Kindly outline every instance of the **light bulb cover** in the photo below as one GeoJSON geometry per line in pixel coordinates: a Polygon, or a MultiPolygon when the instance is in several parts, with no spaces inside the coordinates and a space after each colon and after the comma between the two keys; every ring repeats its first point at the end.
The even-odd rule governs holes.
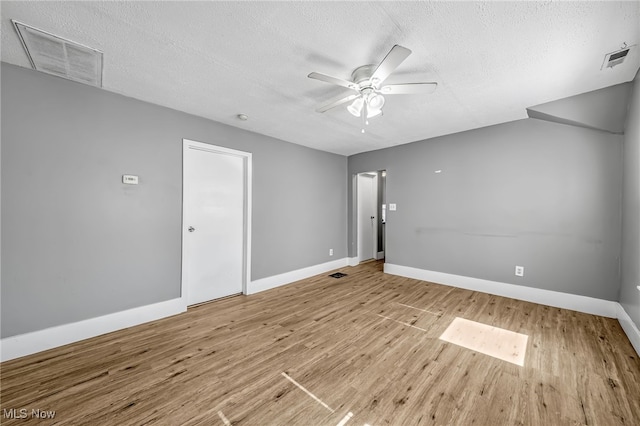
{"type": "Polygon", "coordinates": [[[381,95],[374,93],[373,93],[368,97],[367,101],[369,108],[376,110],[380,110],[383,106],[385,102],[385,98],[381,95]]]}
{"type": "Polygon", "coordinates": [[[367,118],[372,118],[378,116],[382,114],[382,110],[380,109],[374,109],[370,108],[372,109],[367,109],[367,118]]]}
{"type": "Polygon", "coordinates": [[[364,103],[364,99],[362,97],[358,97],[360,98],[355,99],[352,104],[347,107],[347,110],[353,115],[360,118],[364,103]]]}

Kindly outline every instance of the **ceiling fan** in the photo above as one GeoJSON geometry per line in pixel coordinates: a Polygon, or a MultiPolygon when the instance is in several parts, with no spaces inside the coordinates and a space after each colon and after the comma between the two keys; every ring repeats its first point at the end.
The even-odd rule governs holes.
{"type": "Polygon", "coordinates": [[[428,94],[434,92],[438,83],[432,82],[396,84],[384,85],[382,84],[396,68],[411,54],[411,50],[395,44],[379,65],[366,65],[359,67],[353,71],[350,81],[315,72],[310,73],[307,77],[351,89],[357,93],[340,98],[320,107],[315,110],[322,113],[349,102],[354,101],[346,108],[355,117],[362,117],[364,122],[368,124],[368,119],[382,114],[382,108],[385,102],[384,95],[409,94],[428,94]]]}

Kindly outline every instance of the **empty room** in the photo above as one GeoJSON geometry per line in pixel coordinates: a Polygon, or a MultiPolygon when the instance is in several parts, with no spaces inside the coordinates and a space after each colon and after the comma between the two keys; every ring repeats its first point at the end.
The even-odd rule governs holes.
{"type": "Polygon", "coordinates": [[[640,416],[640,1],[487,1],[228,1],[1,1],[0,6],[1,151],[0,418],[1,425],[256,425],[260,426],[507,425],[639,425],[640,416]]]}

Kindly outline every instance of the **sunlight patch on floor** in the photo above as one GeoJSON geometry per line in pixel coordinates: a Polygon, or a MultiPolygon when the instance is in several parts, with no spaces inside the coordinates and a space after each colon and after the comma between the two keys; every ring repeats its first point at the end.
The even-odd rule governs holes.
{"type": "Polygon", "coordinates": [[[224,414],[220,411],[218,411],[218,415],[223,422],[225,426],[231,426],[231,423],[224,414]]]}
{"type": "Polygon", "coordinates": [[[528,337],[527,335],[518,333],[484,324],[456,317],[445,331],[440,337],[441,340],[512,363],[523,366],[524,362],[528,337]]]}
{"type": "Polygon", "coordinates": [[[344,416],[342,420],[336,425],[338,426],[342,426],[346,425],[347,422],[353,417],[353,413],[351,412],[348,413],[348,414],[344,416]]]}
{"type": "Polygon", "coordinates": [[[328,410],[332,412],[332,413],[336,411],[334,410],[312,393],[284,372],[280,374],[303,391],[313,399],[316,401],[328,410]]]}

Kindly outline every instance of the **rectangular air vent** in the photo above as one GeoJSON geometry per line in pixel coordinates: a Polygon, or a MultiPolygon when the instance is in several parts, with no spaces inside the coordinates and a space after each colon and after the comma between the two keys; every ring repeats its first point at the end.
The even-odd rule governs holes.
{"type": "Polygon", "coordinates": [[[608,68],[612,68],[623,63],[628,56],[629,52],[635,46],[630,46],[620,50],[606,54],[604,60],[601,70],[608,68]]]}
{"type": "Polygon", "coordinates": [[[102,87],[103,52],[57,36],[16,21],[12,21],[33,68],[39,71],[98,87],[102,87]]]}

